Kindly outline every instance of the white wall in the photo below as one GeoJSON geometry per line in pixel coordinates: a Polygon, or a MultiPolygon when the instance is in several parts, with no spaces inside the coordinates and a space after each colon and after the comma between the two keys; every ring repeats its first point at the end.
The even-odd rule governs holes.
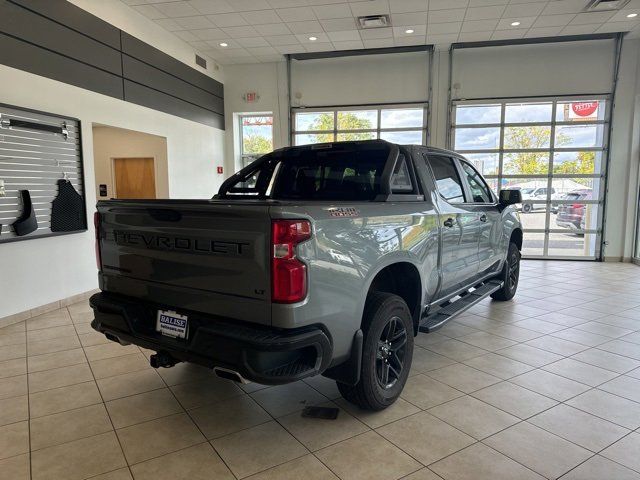
{"type": "Polygon", "coordinates": [[[207,60],[208,68],[204,69],[195,63],[195,55],[196,49],[186,42],[119,0],[68,0],[68,1],[122,30],[188,65],[193,68],[223,83],[223,68],[210,57],[200,52],[197,53],[207,60]]]}
{"type": "MultiPolygon", "coordinates": [[[[11,85],[1,90],[3,103],[79,118],[81,122],[89,226],[96,199],[95,190],[92,127],[94,123],[145,132],[167,138],[169,177],[169,193],[171,197],[209,198],[219,187],[222,175],[216,175],[216,165],[222,165],[224,136],[223,131],[42,77],[0,65],[0,85],[11,85]]],[[[94,234],[91,226],[86,233],[0,244],[0,318],[94,289],[98,285],[94,257],[94,234]]]]}
{"type": "MultiPolygon", "coordinates": [[[[452,92],[454,98],[498,97],[545,95],[565,95],[575,93],[607,93],[611,87],[614,40],[457,50],[455,54],[454,83],[459,83],[460,88],[452,92]]],[[[375,66],[375,57],[343,58],[293,63],[292,68],[292,96],[300,92],[300,98],[293,98],[293,105],[330,105],[405,101],[422,93],[427,98],[428,84],[423,64],[409,55],[398,55],[384,64],[375,66]],[[367,79],[364,83],[354,80],[354,76],[367,79]]],[[[608,243],[603,254],[607,260],[628,259],[631,255],[638,172],[638,147],[640,132],[640,39],[625,39],[614,113],[605,239],[608,243]]],[[[239,112],[274,111],[277,126],[276,147],[288,145],[287,128],[287,92],[285,63],[229,66],[225,72],[225,110],[227,117],[227,142],[226,175],[233,173],[236,133],[233,129],[233,114],[239,112]],[[262,97],[256,104],[248,105],[240,98],[245,91],[257,91],[262,97]]],[[[449,58],[448,51],[435,50],[433,62],[430,145],[446,147],[447,126],[449,58]]]]}

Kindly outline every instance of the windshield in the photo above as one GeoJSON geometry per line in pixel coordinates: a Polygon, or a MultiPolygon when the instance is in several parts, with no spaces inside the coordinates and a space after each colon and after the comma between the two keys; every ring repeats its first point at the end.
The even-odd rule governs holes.
{"type": "Polygon", "coordinates": [[[536,189],[530,188],[525,188],[520,190],[522,194],[530,194],[536,189]]]}

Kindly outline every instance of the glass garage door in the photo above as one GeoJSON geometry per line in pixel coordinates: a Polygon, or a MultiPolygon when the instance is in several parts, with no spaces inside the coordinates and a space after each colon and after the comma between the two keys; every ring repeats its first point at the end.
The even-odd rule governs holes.
{"type": "Polygon", "coordinates": [[[603,216],[603,203],[607,155],[606,145],[609,113],[609,105],[606,97],[577,98],[573,97],[528,101],[517,100],[483,101],[453,101],[451,141],[453,148],[473,162],[487,179],[494,191],[501,189],[520,189],[524,202],[519,207],[524,230],[523,255],[530,258],[599,259],[603,216]]]}
{"type": "Polygon", "coordinates": [[[426,143],[427,104],[400,104],[396,105],[333,108],[329,107],[317,109],[305,108],[293,109],[292,145],[301,145],[340,141],[381,139],[400,144],[415,144],[422,145],[426,143]]]}

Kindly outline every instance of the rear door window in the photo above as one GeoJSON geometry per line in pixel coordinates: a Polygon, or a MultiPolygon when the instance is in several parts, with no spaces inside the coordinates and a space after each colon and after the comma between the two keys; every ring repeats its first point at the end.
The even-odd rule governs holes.
{"type": "Polygon", "coordinates": [[[465,203],[465,198],[461,180],[456,167],[452,158],[439,155],[428,155],[427,159],[433,173],[437,189],[440,195],[446,199],[450,203],[465,203]]]}

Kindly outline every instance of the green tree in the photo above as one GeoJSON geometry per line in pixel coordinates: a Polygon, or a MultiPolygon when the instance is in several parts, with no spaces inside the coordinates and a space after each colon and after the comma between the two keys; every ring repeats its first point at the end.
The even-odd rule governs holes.
{"type": "Polygon", "coordinates": [[[258,154],[267,153],[273,150],[272,140],[260,134],[250,134],[243,137],[243,153],[247,154],[251,154],[255,153],[258,154]]]}
{"type": "MultiPolygon", "coordinates": [[[[505,129],[504,140],[504,149],[539,149],[548,147],[551,133],[551,128],[548,126],[529,126],[527,127],[509,127],[505,129]]],[[[509,174],[546,174],[548,171],[548,154],[544,152],[520,152],[505,154],[504,173],[509,174]]]]}
{"type": "MultiPolygon", "coordinates": [[[[309,130],[314,130],[329,131],[325,133],[314,134],[316,141],[320,143],[333,142],[334,140],[332,131],[334,127],[334,117],[332,113],[322,113],[309,125],[309,130]]],[[[370,120],[365,118],[360,118],[356,115],[348,111],[344,112],[338,112],[338,130],[356,130],[371,129],[372,125],[370,120]]],[[[366,140],[375,138],[375,132],[351,132],[339,134],[338,141],[366,140]]]]}
{"type": "MultiPolygon", "coordinates": [[[[575,160],[554,164],[553,172],[557,174],[593,174],[595,171],[595,152],[591,151],[582,151],[577,154],[575,160]]],[[[574,181],[591,187],[592,178],[575,178],[574,181]]]]}

